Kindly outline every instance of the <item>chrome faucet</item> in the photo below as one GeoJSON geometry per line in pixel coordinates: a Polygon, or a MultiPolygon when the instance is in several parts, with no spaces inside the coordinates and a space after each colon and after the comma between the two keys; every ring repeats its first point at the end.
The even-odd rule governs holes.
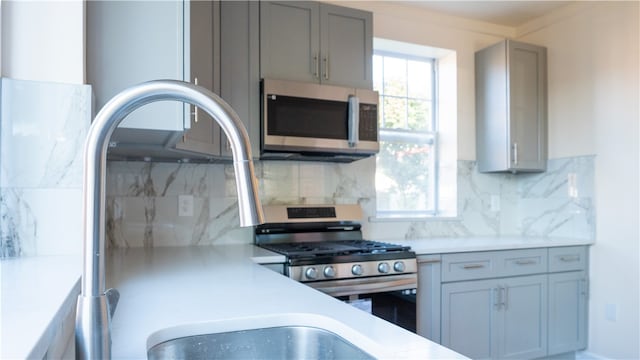
{"type": "Polygon", "coordinates": [[[96,116],[88,132],[84,148],[83,197],[84,229],[84,260],[81,284],[81,293],[78,298],[77,306],[75,336],[76,342],[76,359],[111,359],[111,344],[110,323],[119,295],[114,289],[105,290],[105,189],[106,153],[109,140],[114,129],[132,111],[144,105],[157,101],[175,100],[185,102],[199,107],[216,120],[228,138],[231,145],[236,181],[241,226],[250,226],[261,223],[263,219],[262,209],[258,195],[248,135],[244,126],[233,109],[215,94],[201,87],[185,82],[169,80],[161,80],[147,82],[124,90],[109,101],[96,116]]]}

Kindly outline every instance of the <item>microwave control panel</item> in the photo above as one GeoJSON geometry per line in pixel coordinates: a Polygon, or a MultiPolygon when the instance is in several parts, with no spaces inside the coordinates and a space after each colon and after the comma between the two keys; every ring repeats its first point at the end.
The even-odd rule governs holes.
{"type": "Polygon", "coordinates": [[[360,104],[359,115],[359,139],[362,141],[378,141],[378,118],[377,105],[373,104],[360,104]]]}

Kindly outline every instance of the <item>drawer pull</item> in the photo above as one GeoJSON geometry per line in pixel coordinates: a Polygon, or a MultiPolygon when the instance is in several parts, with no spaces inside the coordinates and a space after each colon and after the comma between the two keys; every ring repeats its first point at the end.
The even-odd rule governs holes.
{"type": "Polygon", "coordinates": [[[514,262],[518,265],[529,265],[536,264],[537,262],[537,261],[529,259],[530,260],[518,260],[514,262]]]}
{"type": "Polygon", "coordinates": [[[464,267],[462,268],[467,269],[476,269],[483,268],[486,266],[482,264],[466,264],[462,266],[464,267]]]}
{"type": "Polygon", "coordinates": [[[580,257],[576,255],[572,255],[574,256],[561,256],[559,257],[560,261],[567,262],[572,262],[579,261],[580,259],[580,257]]]}

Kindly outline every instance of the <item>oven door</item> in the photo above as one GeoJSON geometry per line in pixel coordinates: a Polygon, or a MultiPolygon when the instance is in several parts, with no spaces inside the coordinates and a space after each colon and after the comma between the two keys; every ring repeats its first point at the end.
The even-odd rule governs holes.
{"type": "Polygon", "coordinates": [[[326,293],[381,318],[415,333],[417,324],[416,301],[417,273],[399,275],[339,280],[311,282],[305,284],[326,293]]]}

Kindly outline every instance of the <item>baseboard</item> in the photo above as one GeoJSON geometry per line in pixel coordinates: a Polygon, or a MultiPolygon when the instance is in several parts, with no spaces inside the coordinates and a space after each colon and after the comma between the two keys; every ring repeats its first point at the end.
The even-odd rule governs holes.
{"type": "Polygon", "coordinates": [[[587,351],[577,351],[575,359],[578,360],[609,360],[606,358],[598,355],[587,351]]]}

